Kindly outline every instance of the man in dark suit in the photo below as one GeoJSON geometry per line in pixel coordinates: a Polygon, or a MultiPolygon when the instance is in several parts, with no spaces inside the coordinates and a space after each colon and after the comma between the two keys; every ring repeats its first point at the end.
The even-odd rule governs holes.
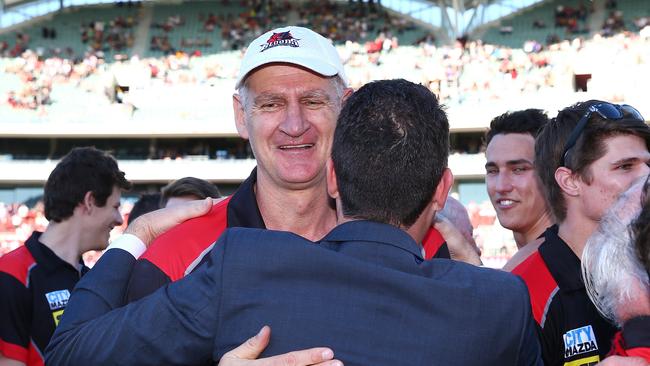
{"type": "MultiPolygon", "coordinates": [[[[239,228],[229,229],[222,235],[205,264],[190,275],[128,306],[119,307],[135,257],[115,244],[77,287],[65,315],[48,349],[47,360],[49,364],[90,364],[185,365],[211,363],[246,339],[248,335],[267,323],[273,328],[273,339],[262,355],[273,355],[324,344],[335,350],[337,358],[350,365],[541,365],[539,348],[524,282],[507,273],[445,260],[423,261],[420,243],[437,211],[443,206],[454,177],[446,167],[449,147],[449,123],[435,96],[425,87],[401,80],[368,83],[348,99],[339,117],[327,170],[328,193],[336,202],[338,225],[317,244],[288,232],[239,228]]],[[[149,242],[151,235],[136,226],[128,230],[149,242]]]]}

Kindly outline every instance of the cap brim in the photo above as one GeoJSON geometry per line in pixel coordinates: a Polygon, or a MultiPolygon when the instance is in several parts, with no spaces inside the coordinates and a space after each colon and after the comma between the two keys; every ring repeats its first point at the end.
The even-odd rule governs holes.
{"type": "Polygon", "coordinates": [[[301,66],[323,76],[327,77],[336,76],[340,71],[332,65],[319,59],[314,58],[294,57],[289,59],[285,56],[280,55],[272,57],[269,57],[245,68],[241,70],[234,89],[239,89],[244,80],[249,76],[251,72],[258,68],[271,63],[280,63],[291,64],[301,66]]]}

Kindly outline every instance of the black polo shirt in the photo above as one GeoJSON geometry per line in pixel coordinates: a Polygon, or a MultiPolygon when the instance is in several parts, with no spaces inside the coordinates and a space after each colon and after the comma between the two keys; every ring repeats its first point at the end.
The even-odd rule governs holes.
{"type": "Polygon", "coordinates": [[[528,286],[534,316],[539,328],[544,363],[548,366],[561,365],[570,366],[595,365],[607,355],[611,347],[611,341],[616,331],[615,327],[602,317],[588,297],[581,275],[581,261],[571,249],[558,235],[558,228],[555,224],[544,232],[545,241],[540,245],[539,249],[511,271],[522,277],[528,286]]]}
{"type": "Polygon", "coordinates": [[[24,245],[5,255],[0,258],[0,352],[5,357],[17,360],[28,365],[43,365],[43,353],[66,307],[70,294],[82,274],[88,269],[80,264],[81,271],[60,258],[51,250],[39,241],[40,232],[34,232],[24,245]]]}

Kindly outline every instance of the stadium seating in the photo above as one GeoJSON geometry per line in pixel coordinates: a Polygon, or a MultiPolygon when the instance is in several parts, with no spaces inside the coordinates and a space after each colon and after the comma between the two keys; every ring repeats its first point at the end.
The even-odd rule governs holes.
{"type": "MultiPolygon", "coordinates": [[[[132,17],[137,21],[139,8],[133,7],[108,5],[86,8],[69,8],[49,16],[45,19],[10,32],[0,35],[0,42],[5,41],[12,47],[16,42],[16,36],[21,33],[29,36],[29,48],[37,51],[45,56],[55,55],[57,50],[66,58],[82,57],[90,46],[90,42],[82,44],[81,29],[82,25],[86,25],[90,22],[103,22],[107,34],[109,29],[109,23],[119,17],[125,18],[132,17]],[[42,28],[54,29],[56,33],[56,38],[42,38],[42,28]],[[65,51],[69,48],[70,52],[65,51]]],[[[107,48],[105,52],[108,59],[111,59],[114,54],[128,50],[117,51],[111,49],[104,43],[107,48]]]]}
{"type": "MultiPolygon", "coordinates": [[[[512,47],[522,47],[527,40],[534,40],[542,44],[546,44],[549,36],[556,35],[559,40],[572,38],[573,34],[564,27],[555,27],[555,13],[558,6],[568,6],[576,9],[582,4],[588,4],[582,0],[555,0],[535,5],[503,19],[497,24],[489,28],[482,38],[485,43],[497,44],[512,47]],[[501,32],[502,27],[512,27],[512,32],[505,34],[501,32]],[[535,21],[539,21],[546,26],[537,28],[533,26],[535,21]]],[[[577,26],[581,31],[587,27],[586,21],[579,20],[577,26]]]]}

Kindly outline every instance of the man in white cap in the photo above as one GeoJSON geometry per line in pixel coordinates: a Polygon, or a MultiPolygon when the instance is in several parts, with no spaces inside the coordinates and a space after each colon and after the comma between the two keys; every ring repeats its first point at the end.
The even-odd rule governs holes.
{"type": "MultiPolygon", "coordinates": [[[[329,40],[306,28],[290,26],[272,30],[252,41],[244,55],[236,85],[238,93],[232,96],[238,134],[249,141],[257,161],[257,167],[233,195],[218,204],[207,215],[182,225],[156,239],[140,257],[132,273],[127,292],[128,302],[140,299],[166,284],[180,279],[196,267],[224,230],[229,227],[247,227],[289,231],[311,240],[319,240],[335,226],[335,211],[332,203],[325,193],[325,163],[329,155],[333,133],[342,102],[351,93],[339,55],[329,40]]],[[[470,241],[452,245],[451,251],[454,258],[477,264],[481,262],[470,241]]],[[[426,259],[446,253],[439,235],[432,227],[424,241],[426,259]]]]}
{"type": "MultiPolygon", "coordinates": [[[[208,214],[180,225],[160,236],[147,249],[138,242],[129,250],[138,260],[133,270],[128,287],[124,289],[130,301],[146,296],[164,284],[178,280],[194,269],[227,227],[265,228],[292,232],[311,240],[319,240],[336,225],[336,213],[325,189],[325,163],[330,154],[331,141],[342,102],[351,91],[346,85],[346,79],[339,56],[329,40],[305,28],[297,27],[285,27],[268,32],[252,42],[245,55],[236,85],[238,92],[233,98],[237,129],[241,136],[249,140],[258,163],[256,168],[235,194],[214,206],[208,214]]],[[[268,340],[268,331],[262,331],[262,343],[268,340]]],[[[329,358],[315,356],[309,363],[329,358]]],[[[323,353],[321,349],[310,352],[323,353]]]]}
{"type": "MultiPolygon", "coordinates": [[[[290,231],[311,240],[321,239],[336,224],[336,216],[325,190],[325,162],[329,156],[334,127],[344,98],[351,93],[339,55],[329,40],[307,28],[290,26],[272,30],[252,41],[244,55],[235,87],[239,92],[232,96],[237,129],[241,137],[249,140],[257,162],[257,167],[233,195],[214,206],[208,214],[183,224],[161,236],[146,249],[142,247],[135,255],[142,254],[134,267],[126,293],[128,302],[134,301],[150,294],[160,287],[183,277],[195,268],[227,227],[246,227],[290,231]]],[[[308,364],[320,362],[321,348],[290,355],[300,361],[307,358],[308,364]]],[[[247,347],[243,344],[234,354],[249,357],[255,353],[241,353],[247,347]]],[[[263,343],[268,340],[268,330],[261,333],[263,343]]]]}
{"type": "Polygon", "coordinates": [[[353,365],[445,364],[528,365],[542,364],[526,288],[516,277],[501,271],[485,269],[448,260],[424,261],[421,243],[435,215],[444,206],[453,177],[446,167],[449,141],[447,117],[432,92],[423,86],[398,79],[370,82],[349,97],[340,113],[326,170],[326,193],[336,201],[337,226],[316,243],[286,231],[231,227],[223,233],[203,264],[193,273],[136,302],[120,307],[124,283],[136,258],[127,251],[131,233],[149,243],[150,233],[137,231],[138,219],[118,242],[114,242],[94,268],[76,287],[65,316],[49,346],[46,362],[53,364],[83,364],[192,365],[213,363],[255,331],[269,323],[275,334],[264,355],[280,355],[295,349],[326,345],[336,350],[337,357],[353,365]],[[457,345],[473,345],[470,350],[457,345]]]}

